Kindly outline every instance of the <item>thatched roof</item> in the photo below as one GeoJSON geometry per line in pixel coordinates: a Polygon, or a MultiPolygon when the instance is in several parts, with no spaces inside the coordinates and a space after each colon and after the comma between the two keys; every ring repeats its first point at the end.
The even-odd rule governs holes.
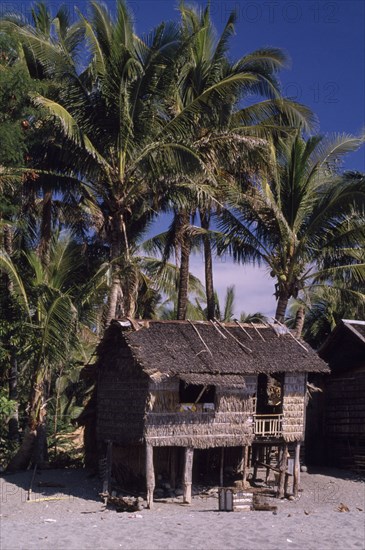
{"type": "Polygon", "coordinates": [[[341,320],[326,340],[319,350],[319,355],[329,363],[332,371],[349,370],[350,368],[365,367],[365,321],[349,320],[341,320]]]}
{"type": "Polygon", "coordinates": [[[113,321],[108,331],[114,343],[117,332],[125,340],[133,355],[145,373],[157,382],[168,377],[177,376],[189,383],[219,385],[242,386],[242,374],[249,374],[284,372],[329,372],[327,365],[309,346],[296,340],[287,330],[267,325],[227,324],[193,321],[113,321]]]}

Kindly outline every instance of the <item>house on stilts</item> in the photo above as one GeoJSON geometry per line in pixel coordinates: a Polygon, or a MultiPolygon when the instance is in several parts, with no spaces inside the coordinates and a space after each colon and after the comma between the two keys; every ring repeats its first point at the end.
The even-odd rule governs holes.
{"type": "Polygon", "coordinates": [[[148,506],[152,506],[155,481],[167,473],[172,487],[181,480],[185,502],[191,502],[192,476],[216,470],[221,486],[228,463],[246,481],[248,471],[261,465],[268,468],[270,450],[275,448],[279,455],[278,469],[279,474],[278,493],[283,497],[288,453],[294,456],[294,492],[298,491],[300,443],[304,440],[307,373],[325,373],[329,370],[325,362],[308,346],[294,338],[286,328],[279,325],[184,321],[143,321],[126,319],[112,321],[97,349],[97,360],[87,374],[94,377],[96,392],[93,405],[85,415],[87,452],[109,457],[112,461],[114,476],[123,480],[143,478],[146,485],[148,506]]]}
{"type": "Polygon", "coordinates": [[[329,466],[350,469],[363,473],[365,472],[365,321],[351,320],[341,320],[317,352],[328,364],[331,372],[330,376],[323,377],[319,375],[314,376],[313,380],[316,386],[322,389],[321,393],[316,394],[309,407],[309,415],[316,417],[316,422],[311,422],[307,433],[309,442],[316,441],[322,442],[316,454],[311,444],[308,450],[313,455],[308,457],[314,462],[329,466]]]}

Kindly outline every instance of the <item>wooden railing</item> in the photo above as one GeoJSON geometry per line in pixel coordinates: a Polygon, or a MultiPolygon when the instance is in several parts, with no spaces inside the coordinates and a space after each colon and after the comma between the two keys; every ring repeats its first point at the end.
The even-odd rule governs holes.
{"type": "Polygon", "coordinates": [[[280,436],[282,432],[282,414],[276,415],[267,415],[259,414],[261,415],[254,414],[254,431],[256,436],[263,436],[261,437],[270,436],[280,436]]]}

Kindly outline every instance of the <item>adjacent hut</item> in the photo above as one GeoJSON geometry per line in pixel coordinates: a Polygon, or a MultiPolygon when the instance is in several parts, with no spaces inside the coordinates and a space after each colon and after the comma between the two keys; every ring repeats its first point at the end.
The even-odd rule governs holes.
{"type": "Polygon", "coordinates": [[[162,469],[169,472],[171,486],[175,485],[177,476],[183,480],[184,502],[190,502],[193,462],[202,461],[203,451],[218,453],[220,464],[220,483],[223,483],[224,453],[239,456],[239,470],[245,482],[249,460],[254,466],[265,461],[266,451],[275,446],[281,449],[279,492],[283,496],[285,474],[287,470],[288,446],[294,447],[295,456],[294,479],[294,490],[298,491],[299,449],[304,437],[307,374],[311,372],[324,373],[329,369],[312,349],[297,340],[284,328],[278,325],[252,325],[236,323],[225,324],[214,322],[117,320],[112,322],[97,350],[98,359],[94,369],[96,385],[96,449],[105,454],[105,445],[113,446],[113,467],[116,475],[128,477],[144,474],[146,480],[148,505],[152,506],[155,476],[162,469]]]}
{"type": "Polygon", "coordinates": [[[322,438],[324,445],[324,461],[328,465],[365,471],[365,321],[342,320],[336,327],[319,350],[319,355],[328,363],[332,374],[323,381],[323,393],[320,408],[322,412],[322,421],[318,424],[323,433],[317,434],[322,438]]]}

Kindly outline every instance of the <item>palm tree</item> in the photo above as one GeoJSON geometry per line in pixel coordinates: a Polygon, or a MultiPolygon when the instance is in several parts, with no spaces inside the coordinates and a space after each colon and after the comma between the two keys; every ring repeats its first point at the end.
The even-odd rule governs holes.
{"type": "Polygon", "coordinates": [[[363,254],[365,231],[364,216],[365,194],[365,177],[358,174],[337,175],[336,167],[341,156],[358,148],[363,139],[342,135],[326,139],[316,135],[304,140],[299,129],[296,135],[280,142],[276,149],[272,173],[259,181],[253,180],[243,193],[232,194],[230,209],[225,210],[220,225],[222,232],[221,249],[231,250],[235,261],[249,261],[267,265],[272,277],[276,279],[275,291],[277,299],[276,319],[283,323],[289,299],[297,297],[300,291],[309,285],[334,284],[340,279],[344,281],[365,281],[365,266],[363,254]]]}
{"type": "MultiPolygon", "coordinates": [[[[32,105],[28,110],[28,116],[24,115],[21,124],[23,135],[22,141],[28,145],[22,160],[23,170],[15,170],[23,178],[23,205],[21,214],[23,234],[33,234],[38,251],[43,263],[47,261],[52,232],[59,216],[68,218],[70,199],[74,194],[67,181],[56,177],[57,170],[61,173],[63,164],[62,149],[56,145],[56,130],[53,123],[47,122],[40,109],[36,111],[32,105]],[[69,197],[64,205],[61,199],[62,195],[69,197]],[[55,191],[59,195],[55,204],[54,198],[55,191]]],[[[5,36],[17,41],[17,55],[13,63],[25,74],[28,91],[34,94],[41,91],[56,100],[59,98],[63,83],[57,72],[57,64],[53,62],[44,65],[37,55],[37,49],[33,49],[34,43],[49,52],[58,47],[68,59],[70,65],[74,65],[78,54],[78,50],[85,32],[76,25],[72,25],[67,5],[61,5],[54,18],[50,10],[44,2],[35,2],[31,12],[31,20],[30,24],[21,14],[5,14],[0,23],[0,29],[5,31],[5,36]]]]}
{"type": "Polygon", "coordinates": [[[92,62],[80,76],[61,44],[50,44],[40,37],[20,29],[19,33],[30,45],[44,68],[50,67],[67,85],[59,103],[38,95],[33,101],[48,111],[53,118],[60,121],[66,143],[72,144],[73,152],[66,173],[68,179],[80,185],[80,174],[85,198],[99,208],[103,218],[103,230],[109,246],[113,272],[107,317],[107,322],[119,312],[133,315],[135,287],[127,277],[122,277],[122,271],[130,261],[130,249],[133,244],[133,225],[144,226],[155,213],[157,188],[161,186],[161,180],[167,181],[166,174],[171,178],[190,162],[198,166],[197,156],[182,139],[176,140],[173,132],[183,135],[191,122],[181,115],[173,127],[167,99],[171,96],[171,88],[176,79],[175,70],[172,60],[178,53],[179,33],[174,25],[162,24],[144,41],[135,35],[132,17],[123,0],[117,2],[117,15],[114,21],[104,6],[91,2],[92,18],[91,22],[80,15],[81,25],[85,32],[92,55],[92,62]],[[70,163],[77,157],[77,163],[70,163]]]}
{"type": "MultiPolygon", "coordinates": [[[[262,138],[279,130],[279,113],[281,126],[300,122],[307,125],[311,118],[310,112],[301,106],[280,98],[280,88],[275,74],[288,63],[286,57],[280,49],[270,48],[258,50],[231,63],[228,57],[229,38],[233,35],[236,18],[235,12],[231,13],[220,36],[216,37],[216,33],[210,14],[210,3],[203,9],[197,9],[180,3],[183,36],[188,45],[187,58],[181,71],[176,98],[176,107],[177,112],[194,109],[195,129],[190,137],[204,162],[212,168],[217,184],[206,194],[202,194],[189,209],[194,211],[198,208],[203,233],[202,237],[205,261],[205,282],[207,297],[208,318],[213,318],[215,309],[213,275],[212,246],[209,232],[212,213],[224,199],[222,183],[256,170],[264,160],[267,141],[262,138]],[[269,99],[242,109],[242,101],[253,92],[269,99]],[[204,97],[209,98],[202,109],[195,109],[204,97]]],[[[179,318],[185,318],[185,301],[188,294],[186,286],[190,250],[188,212],[180,213],[181,224],[186,230],[180,232],[181,266],[180,297],[178,311],[179,318]]],[[[209,184],[205,173],[200,176],[202,183],[209,184]]]]}
{"type": "Polygon", "coordinates": [[[81,316],[81,311],[86,305],[97,286],[95,282],[97,276],[92,277],[86,284],[82,284],[85,269],[83,265],[79,246],[70,239],[53,239],[48,264],[44,265],[38,255],[33,252],[27,253],[24,258],[15,263],[4,250],[0,250],[0,269],[7,274],[12,283],[11,292],[19,307],[19,319],[27,328],[27,336],[18,345],[17,360],[29,374],[29,399],[27,408],[28,426],[20,448],[8,467],[12,469],[27,467],[30,460],[40,462],[44,460],[44,444],[46,440],[46,410],[53,370],[61,365],[66,365],[71,359],[73,353],[80,349],[80,342],[78,336],[78,321],[81,316]]]}

